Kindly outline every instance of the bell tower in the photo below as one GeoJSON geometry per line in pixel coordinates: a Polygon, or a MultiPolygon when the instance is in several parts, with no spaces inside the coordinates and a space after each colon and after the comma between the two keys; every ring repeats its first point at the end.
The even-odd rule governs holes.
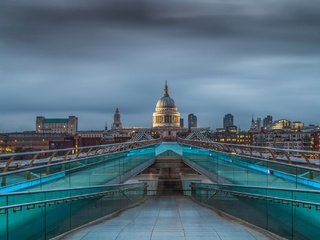
{"type": "Polygon", "coordinates": [[[112,130],[115,130],[122,129],[121,116],[118,108],[117,107],[114,115],[114,121],[112,126],[112,130]]]}

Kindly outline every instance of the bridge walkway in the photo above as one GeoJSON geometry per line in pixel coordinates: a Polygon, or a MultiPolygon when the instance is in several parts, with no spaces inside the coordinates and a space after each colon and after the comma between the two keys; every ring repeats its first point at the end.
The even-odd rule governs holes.
{"type": "MultiPolygon", "coordinates": [[[[228,233],[219,233],[214,224],[220,224],[225,222],[215,215],[204,223],[194,209],[200,207],[181,195],[192,195],[195,200],[208,205],[268,230],[287,239],[318,239],[320,222],[319,218],[320,206],[320,172],[318,168],[303,167],[261,159],[222,152],[174,143],[161,143],[139,148],[73,160],[1,173],[0,202],[0,239],[51,239],[97,219],[105,216],[139,201],[151,192],[158,195],[171,194],[180,191],[181,196],[153,198],[139,207],[125,212],[110,222],[120,220],[122,216],[129,217],[128,222],[115,232],[115,239],[133,239],[135,231],[145,235],[136,239],[157,239],[161,232],[157,224],[163,222],[163,234],[177,234],[176,239],[228,239],[228,233]],[[188,235],[194,227],[186,228],[188,221],[193,221],[196,227],[205,228],[209,222],[214,232],[202,238],[202,231],[195,231],[194,235],[188,235]],[[147,228],[137,228],[129,238],[122,237],[131,225],[141,220],[147,228]],[[173,219],[161,220],[162,212],[167,213],[173,219]],[[183,214],[189,210],[195,214],[185,218],[183,214]],[[167,231],[164,226],[175,226],[174,231],[167,231]],[[149,209],[158,210],[157,216],[151,214],[149,209]],[[154,221],[150,230],[149,216],[139,217],[150,213],[150,222],[154,221]],[[164,202],[169,210],[163,209],[160,200],[164,202]],[[128,179],[134,182],[122,185],[128,179]],[[109,185],[113,183],[120,183],[120,185],[109,185]],[[30,228],[29,222],[34,222],[30,228]],[[136,217],[132,217],[136,210],[136,217]]],[[[95,239],[100,239],[99,231],[90,230],[77,239],[86,239],[92,233],[99,235],[95,239]]],[[[101,239],[107,239],[102,234],[114,232],[101,227],[101,239]]],[[[245,228],[255,239],[260,239],[260,235],[253,234],[245,228]]],[[[229,239],[240,239],[241,234],[237,234],[229,239]]],[[[235,228],[229,226],[228,232],[235,228]]],[[[159,239],[169,239],[165,236],[159,239]]]]}
{"type": "Polygon", "coordinates": [[[111,219],[102,221],[98,224],[83,228],[67,236],[62,239],[75,240],[95,240],[99,239],[118,240],[130,239],[131,240],[163,240],[167,239],[184,240],[228,240],[232,239],[243,240],[256,240],[277,239],[272,236],[244,224],[220,215],[210,209],[201,206],[191,200],[190,198],[182,196],[159,196],[155,197],[151,197],[144,203],[134,208],[124,211],[118,216],[111,219]]]}

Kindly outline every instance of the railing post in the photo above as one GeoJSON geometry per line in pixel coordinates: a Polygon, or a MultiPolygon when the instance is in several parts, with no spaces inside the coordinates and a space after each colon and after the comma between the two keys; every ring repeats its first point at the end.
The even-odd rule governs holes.
{"type": "Polygon", "coordinates": [[[6,186],[6,176],[2,176],[1,186],[4,187],[6,186]]]}
{"type": "Polygon", "coordinates": [[[35,161],[38,157],[40,155],[40,151],[39,153],[35,154],[33,158],[31,160],[29,164],[29,167],[33,167],[35,161]]]}
{"type": "Polygon", "coordinates": [[[100,149],[98,147],[97,149],[94,153],[94,156],[97,156],[98,152],[100,149]]]}
{"type": "Polygon", "coordinates": [[[92,146],[88,151],[86,157],[88,157],[92,150],[92,146]]]}
{"type": "Polygon", "coordinates": [[[264,158],[262,153],[261,150],[257,150],[259,153],[261,158],[264,158]]]}
{"type": "Polygon", "coordinates": [[[291,163],[292,165],[292,162],[290,158],[290,157],[286,151],[284,151],[284,155],[285,155],[290,165],[291,163]]]}
{"type": "Polygon", "coordinates": [[[57,151],[53,153],[50,157],[48,161],[48,164],[49,166],[52,162],[53,158],[57,155],[58,151],[57,151]]]}
{"type": "Polygon", "coordinates": [[[3,171],[3,172],[7,172],[11,164],[15,158],[15,156],[12,156],[6,163],[5,167],[3,171]]]}
{"type": "Polygon", "coordinates": [[[242,155],[245,155],[243,148],[244,147],[239,147],[240,150],[242,155]]]}
{"type": "Polygon", "coordinates": [[[270,153],[274,161],[275,159],[276,161],[276,157],[274,153],[271,149],[268,149],[268,150],[270,153]]]}
{"type": "Polygon", "coordinates": [[[191,194],[192,197],[196,197],[196,192],[195,185],[192,181],[190,184],[191,194]]]}
{"type": "Polygon", "coordinates": [[[312,165],[310,163],[310,162],[309,158],[304,154],[302,152],[301,156],[306,160],[308,166],[312,165]]]}
{"type": "Polygon", "coordinates": [[[253,154],[253,151],[251,147],[249,147],[249,151],[251,156],[255,156],[253,154]]]}
{"type": "Polygon", "coordinates": [[[82,149],[78,150],[76,154],[75,159],[78,159],[80,154],[82,153],[82,149]]]}
{"type": "Polygon", "coordinates": [[[71,151],[70,150],[68,151],[67,152],[64,157],[63,161],[66,161],[68,159],[68,155],[69,155],[71,151]]]}
{"type": "Polygon", "coordinates": [[[144,190],[143,195],[146,196],[148,195],[148,186],[147,182],[144,182],[144,190]]]}

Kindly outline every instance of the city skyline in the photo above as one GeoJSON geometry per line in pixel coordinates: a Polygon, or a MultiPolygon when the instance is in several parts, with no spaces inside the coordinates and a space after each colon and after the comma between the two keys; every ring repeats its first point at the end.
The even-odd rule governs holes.
{"type": "MultiPolygon", "coordinates": [[[[88,131],[93,130],[103,130],[106,126],[108,129],[112,129],[114,120],[110,119],[110,121],[105,121],[103,126],[102,126],[95,128],[79,128],[79,131],[88,130],[88,131]]],[[[305,127],[315,125],[320,125],[313,122],[307,123],[306,123],[298,119],[294,119],[282,118],[281,117],[273,120],[272,123],[273,125],[276,121],[283,120],[287,120],[290,122],[301,122],[305,124],[305,127]]],[[[224,119],[226,115],[230,115],[232,113],[226,113],[223,117],[222,115],[220,120],[221,124],[217,123],[217,127],[205,126],[199,126],[197,127],[204,128],[209,127],[213,132],[217,129],[222,129],[224,124],[224,119]]],[[[237,124],[237,120],[235,116],[234,120],[234,126],[242,130],[248,131],[252,125],[251,126],[252,122],[253,116],[251,116],[250,123],[248,122],[247,124],[248,128],[244,128],[237,124]]],[[[153,126],[145,125],[125,125],[124,128],[130,128],[134,127],[143,128],[150,128],[153,126]]],[[[49,114],[48,118],[61,119],[66,119],[66,117],[70,117],[70,115],[58,116],[50,116],[49,114]]],[[[20,131],[36,131],[35,127],[34,122],[31,123],[32,127],[29,129],[23,129],[20,131]]],[[[270,115],[266,116],[262,116],[264,117],[259,116],[256,119],[264,120],[266,118],[270,116],[270,115]]],[[[190,115],[194,115],[194,113],[190,113],[186,115],[186,117],[187,121],[190,115]]],[[[115,112],[112,113],[112,118],[114,118],[114,116],[115,112]]],[[[37,116],[34,118],[43,117],[44,117],[44,115],[42,116],[37,116]]],[[[81,120],[80,118],[79,124],[81,127],[81,120]]],[[[2,131],[0,133],[4,133],[7,131],[2,131]]],[[[121,113],[121,116],[126,115],[121,113]]],[[[198,118],[198,117],[195,113],[195,117],[198,118]]],[[[118,107],[114,110],[117,111],[118,107]]],[[[261,127],[263,123],[264,122],[261,122],[261,127]]],[[[10,132],[15,132],[15,130],[14,130],[10,132]]]]}
{"type": "MultiPolygon", "coordinates": [[[[141,119],[141,115],[130,111],[130,108],[128,113],[124,112],[118,107],[114,107],[116,108],[111,109],[111,113],[104,114],[102,113],[99,119],[99,125],[94,125],[95,127],[90,128],[90,124],[87,125],[81,121],[81,117],[79,117],[79,130],[103,130],[107,124],[108,129],[111,129],[114,116],[114,112],[118,109],[121,110],[121,115],[124,123],[124,127],[152,127],[152,114],[147,114],[151,122],[143,125],[141,120],[139,123],[139,119],[141,119]],[[128,124],[132,115],[138,117],[137,124],[133,125],[128,124]],[[108,118],[102,118],[106,116],[108,118]]],[[[208,122],[200,118],[198,118],[199,114],[194,112],[198,119],[200,123],[199,127],[208,127],[212,130],[219,128],[223,128],[224,117],[229,114],[232,114],[234,118],[234,125],[241,128],[243,130],[249,130],[251,125],[252,118],[264,118],[270,115],[268,114],[263,115],[251,114],[249,119],[249,115],[243,125],[239,124],[239,120],[235,114],[231,112],[226,112],[220,116],[214,116],[217,121],[210,125],[201,125],[201,123],[208,122]]],[[[0,133],[20,131],[35,131],[34,120],[37,116],[33,116],[31,116],[31,121],[26,123],[29,127],[25,127],[21,126],[20,128],[14,125],[10,125],[12,130],[4,130],[0,129],[0,133]]],[[[56,111],[48,114],[46,113],[38,116],[44,116],[51,118],[64,118],[71,115],[75,115],[67,112],[63,113],[59,112],[56,115],[56,111]]],[[[306,126],[311,124],[312,125],[319,125],[317,121],[305,122],[301,119],[293,118],[293,119],[280,116],[279,117],[275,117],[271,114],[272,117],[274,117],[274,121],[281,119],[287,119],[291,122],[298,121],[304,122],[306,126]]],[[[182,112],[182,118],[188,119],[188,115],[193,114],[188,112],[186,113],[182,112]]],[[[88,115],[83,117],[89,122],[92,120],[91,112],[88,115]]],[[[124,109],[128,109],[125,106],[124,109]]],[[[72,112],[75,113],[80,113],[78,112],[72,112]]],[[[180,110],[180,106],[178,105],[178,106],[180,110]]]]}
{"type": "Polygon", "coordinates": [[[198,118],[198,126],[216,128],[222,127],[222,117],[231,112],[235,118],[235,125],[249,130],[252,115],[263,118],[271,114],[275,120],[282,118],[318,125],[320,117],[319,108],[320,97],[318,93],[320,69],[320,35],[318,28],[320,22],[319,3],[308,1],[291,1],[287,0],[266,2],[244,1],[214,2],[198,1],[183,4],[178,1],[125,1],[121,4],[114,1],[90,1],[90,5],[81,1],[36,1],[25,2],[13,1],[0,3],[0,71],[2,92],[0,96],[0,132],[34,130],[35,116],[60,117],[74,115],[79,118],[79,129],[103,129],[106,120],[110,129],[115,109],[120,108],[123,126],[152,127],[152,115],[156,101],[160,96],[164,81],[168,80],[172,97],[176,102],[182,117],[186,120],[189,113],[194,113],[198,118]]]}

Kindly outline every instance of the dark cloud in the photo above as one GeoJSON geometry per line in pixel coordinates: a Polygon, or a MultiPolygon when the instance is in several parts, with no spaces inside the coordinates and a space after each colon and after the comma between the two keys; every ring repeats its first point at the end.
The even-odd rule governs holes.
{"type": "Polygon", "coordinates": [[[235,114],[237,125],[248,127],[252,113],[262,117],[270,113],[276,117],[295,117],[308,123],[319,123],[320,114],[313,110],[319,108],[317,90],[320,86],[319,80],[320,66],[320,31],[320,3],[314,1],[280,0],[275,1],[233,0],[197,1],[167,0],[163,1],[125,0],[118,1],[86,0],[28,1],[15,0],[0,2],[0,80],[2,92],[0,96],[0,130],[33,128],[33,122],[27,123],[33,115],[63,115],[74,114],[82,117],[82,128],[98,128],[93,123],[103,124],[105,119],[111,121],[114,108],[119,106],[128,125],[150,125],[152,112],[157,99],[161,96],[163,81],[168,78],[171,91],[184,117],[191,111],[199,115],[199,122],[204,126],[221,127],[221,118],[227,111],[235,114]],[[9,125],[10,119],[22,113],[30,117],[21,125],[9,125]],[[90,121],[90,116],[98,121],[90,121]]]}

